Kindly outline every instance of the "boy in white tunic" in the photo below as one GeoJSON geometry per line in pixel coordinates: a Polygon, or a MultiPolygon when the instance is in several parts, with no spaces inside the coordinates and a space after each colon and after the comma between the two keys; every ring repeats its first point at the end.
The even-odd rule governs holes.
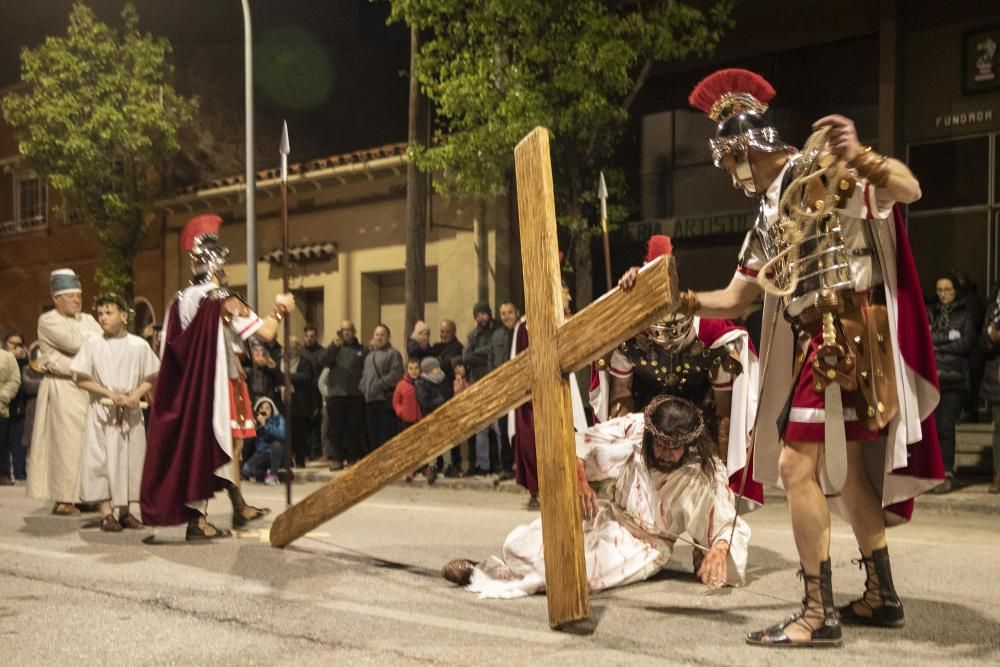
{"type": "Polygon", "coordinates": [[[99,503],[102,517],[100,526],[102,531],[117,532],[125,528],[142,528],[140,521],[129,512],[129,503],[138,502],[146,448],[146,437],[140,401],[151,389],[153,380],[159,369],[159,361],[146,340],[127,332],[128,305],[120,295],[111,293],[98,296],[95,307],[97,319],[104,333],[85,342],[70,366],[78,385],[90,393],[90,401],[85,424],[83,461],[81,475],[81,497],[84,502],[99,503]],[[119,508],[119,518],[114,517],[114,507],[119,508]]]}
{"type": "MultiPolygon", "coordinates": [[[[708,587],[742,584],[747,562],[750,528],[737,514],[735,497],[729,486],[725,466],[715,454],[715,445],[696,406],[685,399],[664,394],[651,401],[644,412],[615,418],[577,434],[577,460],[584,519],[584,550],[590,590],[597,591],[645,580],[665,567],[682,532],[690,535],[694,547],[705,556],[698,561],[696,574],[708,587]],[[598,498],[589,483],[601,481],[612,482],[607,493],[598,498]]],[[[514,529],[505,540],[501,556],[479,564],[466,560],[451,561],[442,572],[445,578],[487,598],[514,598],[542,591],[546,580],[540,519],[514,529]]]]}

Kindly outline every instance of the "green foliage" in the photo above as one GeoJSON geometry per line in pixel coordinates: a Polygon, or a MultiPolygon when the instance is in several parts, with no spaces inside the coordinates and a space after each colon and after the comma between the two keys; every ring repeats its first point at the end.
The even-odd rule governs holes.
{"type": "Polygon", "coordinates": [[[124,5],[121,30],[98,21],[90,8],[78,1],[71,10],[67,35],[48,37],[39,47],[21,52],[22,80],[28,87],[24,94],[6,96],[1,109],[17,135],[20,150],[34,169],[63,195],[63,214],[70,212],[92,228],[107,253],[97,275],[101,291],[116,291],[132,297],[132,264],[144,236],[147,212],[162,193],[163,185],[159,175],[167,158],[179,149],[177,131],[192,120],[197,102],[180,96],[169,83],[174,70],[167,59],[171,50],[167,40],[138,32],[138,14],[131,4],[124,5]]]}
{"type": "MultiPolygon", "coordinates": [[[[603,169],[619,202],[625,178],[609,164],[627,126],[629,108],[654,63],[710,54],[730,22],[733,0],[719,0],[707,11],[673,0],[392,0],[391,21],[403,21],[426,32],[420,55],[418,78],[435,106],[438,122],[433,146],[412,151],[421,168],[442,171],[446,177],[435,181],[440,192],[489,194],[506,191],[513,163],[513,146],[536,126],[545,125],[552,134],[552,154],[557,210],[577,242],[600,231],[583,217],[594,201],[599,169],[603,169]]],[[[624,216],[624,209],[609,210],[609,215],[624,216]]]]}

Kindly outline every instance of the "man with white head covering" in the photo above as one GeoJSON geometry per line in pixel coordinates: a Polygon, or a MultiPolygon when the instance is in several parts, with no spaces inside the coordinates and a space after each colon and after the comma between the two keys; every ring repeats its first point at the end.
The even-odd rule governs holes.
{"type": "Polygon", "coordinates": [[[89,403],[89,394],[74,383],[70,366],[79,349],[88,338],[102,334],[101,328],[92,316],[81,312],[82,290],[80,279],[72,269],[57,269],[50,274],[50,288],[55,308],[40,316],[38,321],[39,361],[45,373],[37,398],[28,470],[28,495],[33,498],[55,500],[53,514],[71,515],[79,512],[75,506],[80,497],[80,478],[83,448],[84,423],[89,403]]]}

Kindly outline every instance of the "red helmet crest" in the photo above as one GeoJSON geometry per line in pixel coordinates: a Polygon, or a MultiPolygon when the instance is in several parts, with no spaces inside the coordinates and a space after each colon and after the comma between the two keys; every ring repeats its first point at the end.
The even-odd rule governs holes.
{"type": "Polygon", "coordinates": [[[189,253],[193,250],[195,241],[198,237],[204,234],[217,234],[222,222],[221,217],[213,214],[206,214],[192,217],[186,224],[182,231],[180,238],[180,243],[181,247],[184,251],[189,253]]]}
{"type": "Polygon", "coordinates": [[[691,106],[704,112],[714,121],[719,122],[745,109],[751,109],[760,114],[766,111],[768,103],[776,96],[775,90],[769,82],[760,75],[748,70],[736,68],[729,68],[717,71],[701,80],[690,93],[688,100],[691,106]]]}
{"type": "Polygon", "coordinates": [[[646,263],[650,262],[661,256],[672,254],[672,242],[670,237],[665,235],[655,235],[650,237],[647,243],[647,252],[644,259],[646,263]]]}

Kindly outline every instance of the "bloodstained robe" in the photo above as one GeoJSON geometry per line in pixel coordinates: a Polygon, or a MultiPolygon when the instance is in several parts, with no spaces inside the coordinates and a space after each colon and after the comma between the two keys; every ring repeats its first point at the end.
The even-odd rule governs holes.
{"type": "MultiPolygon", "coordinates": [[[[647,467],[642,450],[644,414],[636,413],[606,421],[576,435],[578,458],[582,460],[589,481],[614,481],[606,495],[602,494],[595,517],[583,524],[584,551],[589,588],[595,592],[644,580],[662,570],[671,558],[677,535],[685,532],[698,544],[708,549],[718,541],[731,541],[727,559],[727,584],[738,585],[744,581],[751,528],[735,512],[735,496],[728,486],[725,466],[715,457],[712,477],[706,476],[697,461],[686,462],[668,473],[647,467]]],[[[531,523],[517,527],[506,537],[500,558],[492,557],[475,568],[468,589],[484,598],[517,598],[544,590],[545,570],[541,518],[531,523]]]]}

